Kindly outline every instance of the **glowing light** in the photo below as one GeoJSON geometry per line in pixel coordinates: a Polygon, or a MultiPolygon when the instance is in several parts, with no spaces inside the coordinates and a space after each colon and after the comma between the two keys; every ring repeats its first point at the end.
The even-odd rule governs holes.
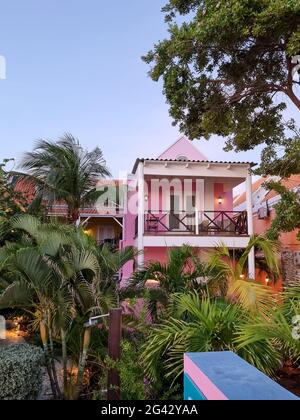
{"type": "Polygon", "coordinates": [[[220,205],[224,204],[223,203],[223,198],[220,196],[218,199],[219,206],[220,205]]]}
{"type": "Polygon", "coordinates": [[[150,279],[146,281],[145,286],[148,288],[156,288],[160,286],[160,281],[154,279],[150,279]]]}

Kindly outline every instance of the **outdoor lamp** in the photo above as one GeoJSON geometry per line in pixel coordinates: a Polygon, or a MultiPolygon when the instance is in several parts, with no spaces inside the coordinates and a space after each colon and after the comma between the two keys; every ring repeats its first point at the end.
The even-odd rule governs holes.
{"type": "Polygon", "coordinates": [[[219,205],[222,205],[223,203],[223,198],[220,196],[219,195],[218,201],[219,205]]]}

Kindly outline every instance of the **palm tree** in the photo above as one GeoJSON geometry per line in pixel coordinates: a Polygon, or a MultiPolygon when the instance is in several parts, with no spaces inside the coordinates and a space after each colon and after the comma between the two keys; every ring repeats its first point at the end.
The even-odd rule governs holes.
{"type": "Polygon", "coordinates": [[[193,290],[203,291],[204,287],[200,280],[206,279],[207,277],[211,278],[211,274],[207,269],[206,265],[200,262],[192,247],[186,245],[174,248],[169,251],[168,260],[166,264],[154,261],[149,262],[144,269],[136,272],[130,282],[127,289],[124,294],[143,297],[147,303],[149,315],[155,322],[158,318],[158,313],[168,305],[170,297],[173,293],[185,292],[193,290]],[[159,286],[154,288],[148,287],[149,282],[151,280],[159,286]]]}
{"type": "Polygon", "coordinates": [[[270,288],[252,279],[249,279],[247,273],[247,263],[249,254],[253,248],[262,252],[264,256],[266,266],[270,272],[274,273],[275,276],[279,276],[280,270],[278,259],[278,242],[271,241],[263,236],[252,236],[247,247],[237,260],[235,256],[222,242],[208,257],[208,269],[214,271],[216,280],[226,284],[224,296],[231,301],[238,302],[246,309],[250,309],[254,311],[268,312],[274,301],[274,295],[270,288]]]}
{"type": "Polygon", "coordinates": [[[242,334],[249,328],[254,328],[266,320],[258,313],[254,316],[237,304],[229,303],[223,300],[200,297],[198,293],[190,293],[188,294],[177,294],[172,297],[172,304],[170,312],[161,323],[157,324],[151,329],[144,347],[141,359],[149,379],[157,380],[161,375],[174,383],[183,372],[183,354],[187,352],[206,352],[232,350],[236,352],[247,361],[268,374],[272,374],[280,366],[281,356],[272,339],[267,335],[262,334],[254,340],[241,340],[242,334]]]}
{"type": "MultiPolygon", "coordinates": [[[[2,293],[0,297],[0,308],[20,308],[31,314],[34,320],[33,327],[39,330],[45,353],[46,363],[54,397],[61,398],[62,394],[58,381],[54,357],[54,346],[53,339],[61,338],[63,358],[64,390],[66,396],[67,376],[66,351],[66,335],[76,313],[76,305],[78,301],[82,302],[83,291],[88,290],[90,286],[84,277],[89,276],[96,277],[99,269],[97,259],[90,251],[73,247],[71,236],[51,225],[43,225],[34,217],[26,215],[14,218],[11,223],[12,228],[22,230],[28,237],[23,243],[14,245],[7,245],[2,253],[2,257],[5,258],[6,268],[12,279],[2,293]]],[[[94,305],[90,305],[89,309],[92,314],[94,305]]]]}
{"type": "Polygon", "coordinates": [[[116,290],[113,286],[113,278],[122,265],[134,258],[134,251],[130,248],[114,253],[105,248],[101,252],[97,247],[81,230],[72,226],[49,224],[44,224],[32,216],[26,215],[11,219],[11,229],[23,232],[23,236],[19,243],[8,243],[0,251],[0,285],[2,289],[0,296],[0,308],[19,308],[30,313],[34,320],[33,325],[40,333],[45,353],[46,363],[54,398],[78,398],[80,392],[87,361],[91,338],[91,328],[85,326],[90,317],[107,313],[111,307],[115,307],[117,300],[116,290]],[[78,353],[78,371],[76,383],[74,385],[68,371],[68,339],[75,327],[80,341],[78,353]],[[56,366],[54,360],[54,341],[61,342],[62,354],[63,376],[64,389],[62,393],[57,377],[56,366]]]}
{"type": "Polygon", "coordinates": [[[280,305],[276,306],[270,313],[268,319],[264,319],[259,323],[254,323],[244,328],[237,341],[237,344],[241,347],[245,345],[252,345],[262,339],[272,340],[276,349],[280,352],[283,360],[292,360],[299,364],[300,358],[300,341],[298,337],[299,330],[298,326],[299,326],[298,320],[300,319],[300,287],[298,281],[280,294],[280,305]],[[293,336],[294,322],[297,318],[297,327],[295,330],[298,336],[293,336]]]}
{"type": "Polygon", "coordinates": [[[33,152],[26,153],[21,163],[21,168],[27,173],[23,174],[14,174],[30,183],[31,183],[36,190],[36,201],[40,202],[44,200],[48,202],[62,201],[66,203],[68,207],[68,218],[72,223],[76,223],[79,218],[81,208],[88,204],[95,203],[102,193],[101,191],[97,191],[96,185],[100,178],[110,176],[110,173],[106,165],[102,152],[98,147],[91,152],[85,151],[81,146],[78,140],[70,134],[66,134],[57,143],[45,140],[40,140],[37,144],[33,152]]]}

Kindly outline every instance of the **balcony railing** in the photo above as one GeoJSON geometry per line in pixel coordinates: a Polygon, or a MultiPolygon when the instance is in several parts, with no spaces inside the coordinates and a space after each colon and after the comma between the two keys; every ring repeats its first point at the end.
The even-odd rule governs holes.
{"type": "Polygon", "coordinates": [[[224,236],[248,235],[248,229],[247,212],[221,211],[187,212],[172,212],[148,211],[145,216],[145,234],[180,234],[205,236],[209,235],[224,236]]]}

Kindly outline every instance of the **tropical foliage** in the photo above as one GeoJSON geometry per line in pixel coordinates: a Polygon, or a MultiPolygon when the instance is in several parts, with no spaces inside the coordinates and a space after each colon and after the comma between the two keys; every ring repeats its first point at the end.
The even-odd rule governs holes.
{"type": "Polygon", "coordinates": [[[0,165],[0,222],[6,221],[13,215],[25,212],[28,206],[25,197],[20,193],[15,191],[14,186],[10,174],[10,172],[6,170],[7,165],[11,160],[6,159],[0,165]]]}
{"type": "Polygon", "coordinates": [[[41,391],[42,385],[42,377],[43,353],[41,349],[27,344],[22,344],[20,345],[13,345],[6,347],[0,347],[0,400],[32,400],[36,399],[41,391]]]}
{"type": "Polygon", "coordinates": [[[140,296],[144,297],[148,307],[148,311],[152,319],[156,319],[159,313],[168,304],[170,295],[177,292],[182,292],[192,290],[201,290],[203,287],[198,279],[210,274],[206,268],[205,264],[201,263],[198,257],[190,246],[184,246],[180,248],[172,248],[168,254],[168,262],[164,264],[156,261],[149,262],[145,268],[134,273],[133,277],[129,285],[127,292],[133,290],[135,296],[140,296]],[[158,287],[147,287],[152,280],[158,287]]]}
{"type": "Polygon", "coordinates": [[[262,252],[268,269],[276,277],[280,274],[280,270],[278,258],[278,243],[274,241],[269,240],[263,236],[253,236],[250,240],[248,245],[239,258],[232,253],[225,245],[221,244],[216,249],[210,256],[208,262],[208,267],[216,273],[216,278],[222,281],[226,280],[227,289],[224,296],[230,301],[237,302],[246,309],[255,312],[263,313],[269,310],[270,305],[274,302],[274,298],[270,288],[257,282],[253,279],[249,279],[247,274],[248,262],[248,258],[251,251],[255,252],[258,251],[262,252]]]}
{"type": "MultiPolygon", "coordinates": [[[[208,256],[206,262],[200,265],[201,271],[196,268],[199,261],[193,257],[193,268],[186,281],[198,279],[194,288],[173,288],[164,311],[160,311],[160,316],[155,318],[156,323],[147,334],[147,340],[143,351],[142,358],[147,374],[154,382],[163,382],[163,378],[169,379],[170,383],[175,385],[184,368],[182,355],[186,352],[233,351],[261,370],[272,376],[279,367],[284,355],[291,354],[295,360],[299,345],[293,342],[291,333],[292,319],[299,309],[299,288],[281,295],[277,294],[269,287],[248,278],[248,256],[253,250],[261,252],[264,256],[266,265],[270,271],[278,275],[279,267],[277,256],[278,244],[261,236],[252,237],[244,252],[235,255],[222,243],[208,256]],[[280,305],[284,301],[284,312],[280,305]]],[[[188,246],[180,251],[187,256],[188,246]]],[[[150,264],[149,268],[159,269],[155,264],[150,264]]],[[[164,277],[161,277],[161,287],[164,288],[164,277]]],[[[182,269],[182,263],[177,268],[182,269]]],[[[161,276],[160,271],[157,278],[161,276]]]]}
{"type": "Polygon", "coordinates": [[[143,358],[148,376],[154,380],[162,373],[173,382],[183,373],[183,353],[188,352],[205,352],[231,350],[236,352],[251,363],[268,374],[273,373],[280,365],[281,358],[279,352],[268,337],[260,336],[251,342],[241,340],[242,334],[249,328],[261,323],[264,319],[257,313],[256,318],[238,304],[233,304],[217,299],[205,298],[201,299],[197,293],[186,293],[173,295],[172,310],[165,319],[151,330],[146,344],[144,348],[143,358]]]}
{"type": "MultiPolygon", "coordinates": [[[[294,230],[294,229],[300,229],[300,199],[300,195],[296,191],[290,190],[280,184],[280,183],[272,181],[274,182],[268,182],[267,185],[268,189],[275,191],[281,196],[281,200],[274,206],[276,213],[276,215],[272,223],[271,229],[269,230],[268,235],[271,239],[278,239],[281,233],[286,232],[290,232],[294,230]]],[[[298,235],[298,240],[300,240],[300,230],[299,230],[298,235]]]]}
{"type": "Polygon", "coordinates": [[[24,174],[16,174],[22,179],[26,180],[36,191],[36,201],[39,205],[44,198],[49,202],[65,202],[68,207],[68,219],[74,223],[78,221],[80,209],[88,204],[95,203],[103,192],[97,190],[97,183],[101,177],[105,177],[110,175],[101,150],[97,148],[90,152],[83,149],[78,140],[70,134],[66,134],[63,138],[56,142],[44,140],[40,140],[37,144],[33,152],[26,153],[21,163],[21,168],[27,172],[24,174]]]}
{"type": "Polygon", "coordinates": [[[112,278],[125,263],[134,257],[134,250],[128,249],[117,255],[111,255],[107,249],[100,251],[85,234],[82,230],[71,227],[51,224],[43,224],[37,219],[28,215],[12,218],[11,223],[11,228],[24,232],[21,241],[16,243],[8,243],[1,249],[0,258],[1,273],[0,284],[2,291],[0,298],[0,308],[20,308],[32,316],[32,325],[33,329],[39,330],[46,358],[46,364],[51,384],[53,394],[55,398],[78,398],[82,384],[88,356],[92,333],[91,328],[85,326],[90,317],[103,314],[116,304],[116,286],[112,278]],[[79,348],[75,354],[78,359],[77,365],[78,371],[75,382],[68,369],[68,339],[73,336],[74,330],[80,339],[79,348]],[[63,390],[61,390],[57,374],[57,367],[55,361],[55,342],[61,343],[61,351],[63,374],[63,390]],[[102,276],[102,267],[106,276],[102,276]],[[106,265],[102,264],[105,258],[106,265]]]}
{"type": "Polygon", "coordinates": [[[143,296],[148,307],[148,311],[153,320],[157,320],[159,315],[162,315],[163,311],[169,304],[169,297],[175,293],[184,293],[196,291],[202,296],[208,292],[210,296],[221,297],[230,301],[238,302],[247,309],[254,311],[262,311],[274,301],[274,297],[269,288],[248,278],[248,257],[251,251],[259,251],[264,255],[265,267],[276,279],[280,272],[279,263],[277,255],[278,243],[267,239],[262,236],[256,236],[251,238],[247,247],[243,252],[237,255],[231,251],[222,243],[218,245],[213,253],[207,253],[205,260],[201,261],[199,257],[192,247],[186,245],[180,248],[174,248],[169,251],[167,264],[152,261],[143,269],[135,273],[127,291],[134,290],[135,295],[143,296]],[[148,287],[153,280],[157,287],[148,287]]]}

